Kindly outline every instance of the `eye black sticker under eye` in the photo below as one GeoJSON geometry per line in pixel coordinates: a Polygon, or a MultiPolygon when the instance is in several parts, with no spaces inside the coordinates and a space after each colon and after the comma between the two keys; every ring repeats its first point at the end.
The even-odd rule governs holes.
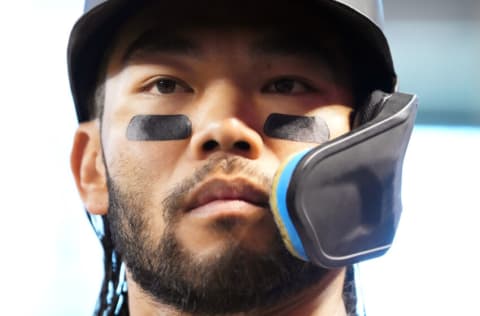
{"type": "Polygon", "coordinates": [[[299,116],[275,113],[271,113],[267,119],[264,126],[264,133],[270,137],[294,141],[314,143],[322,143],[328,140],[330,136],[330,132],[327,124],[320,116],[299,116]]]}
{"type": "Polygon", "coordinates": [[[183,115],[137,115],[132,118],[127,129],[127,139],[134,141],[158,141],[179,140],[189,138],[192,132],[191,123],[187,116],[183,115]]]}

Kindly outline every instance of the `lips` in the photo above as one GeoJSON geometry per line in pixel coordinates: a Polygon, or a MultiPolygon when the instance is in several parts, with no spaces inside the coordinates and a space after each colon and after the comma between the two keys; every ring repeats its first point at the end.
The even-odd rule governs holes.
{"type": "Polygon", "coordinates": [[[231,201],[240,201],[263,208],[267,208],[269,205],[269,200],[268,193],[259,186],[252,183],[248,180],[244,179],[214,179],[206,182],[194,190],[187,205],[187,210],[190,211],[220,201],[226,202],[231,201]]]}

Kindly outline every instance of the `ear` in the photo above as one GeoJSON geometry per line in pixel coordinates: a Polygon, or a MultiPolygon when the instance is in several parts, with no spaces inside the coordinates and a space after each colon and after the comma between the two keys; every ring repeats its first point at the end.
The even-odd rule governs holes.
{"type": "Polygon", "coordinates": [[[92,214],[105,215],[108,209],[108,191],[106,181],[106,175],[104,163],[102,157],[102,150],[100,142],[100,133],[98,120],[82,123],[81,122],[75,134],[71,155],[71,167],[79,193],[87,210],[92,214]]]}

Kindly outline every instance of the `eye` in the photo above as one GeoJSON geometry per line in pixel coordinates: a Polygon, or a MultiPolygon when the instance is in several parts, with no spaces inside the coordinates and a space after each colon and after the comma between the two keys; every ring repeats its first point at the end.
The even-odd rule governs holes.
{"type": "Polygon", "coordinates": [[[163,77],[165,78],[160,78],[156,80],[151,84],[149,89],[151,93],[162,94],[182,93],[186,93],[193,92],[193,89],[183,82],[179,80],[171,78],[167,78],[163,77]]]}
{"type": "Polygon", "coordinates": [[[287,94],[299,94],[311,92],[316,91],[312,86],[304,82],[299,79],[291,78],[281,78],[273,81],[266,85],[262,90],[262,92],[270,93],[287,94]]]}

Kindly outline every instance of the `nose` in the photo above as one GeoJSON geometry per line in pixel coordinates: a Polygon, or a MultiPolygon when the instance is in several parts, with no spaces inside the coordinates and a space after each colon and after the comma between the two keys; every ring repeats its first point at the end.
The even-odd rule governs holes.
{"type": "Polygon", "coordinates": [[[191,144],[194,156],[198,159],[205,159],[210,155],[217,152],[223,152],[241,156],[248,159],[255,159],[259,157],[263,143],[261,136],[253,129],[248,126],[239,119],[230,117],[222,120],[209,123],[205,128],[192,135],[191,144]]]}

